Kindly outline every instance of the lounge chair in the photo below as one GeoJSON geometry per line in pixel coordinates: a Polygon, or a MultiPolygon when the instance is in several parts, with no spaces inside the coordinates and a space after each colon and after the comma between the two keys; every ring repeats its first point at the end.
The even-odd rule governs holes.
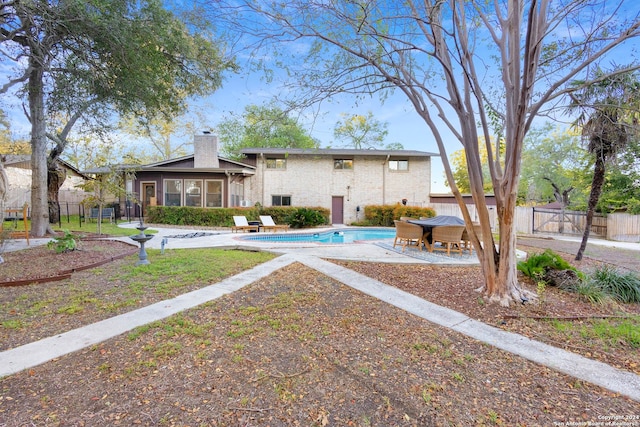
{"type": "Polygon", "coordinates": [[[259,231],[259,226],[257,225],[249,225],[247,220],[245,216],[233,216],[233,221],[234,219],[235,226],[232,227],[232,232],[236,232],[241,231],[245,232],[250,231],[255,231],[255,232],[259,231]]]}
{"type": "Polygon", "coordinates": [[[399,242],[402,246],[402,252],[404,252],[406,246],[417,246],[421,251],[424,242],[423,237],[424,232],[421,226],[398,220],[393,220],[396,228],[396,234],[393,245],[394,249],[399,242]]]}
{"type": "Polygon", "coordinates": [[[275,224],[274,220],[273,219],[270,215],[261,215],[260,218],[260,222],[261,220],[263,230],[267,231],[272,229],[275,233],[278,230],[288,231],[289,225],[287,224],[275,224]]]}
{"type": "Polygon", "coordinates": [[[405,216],[401,216],[400,218],[400,222],[401,221],[405,222],[411,220],[415,220],[418,218],[409,217],[405,216]]]}
{"type": "Polygon", "coordinates": [[[449,257],[452,249],[462,254],[462,235],[465,229],[465,225],[448,225],[446,226],[438,226],[433,228],[431,232],[432,238],[432,243],[430,251],[439,250],[446,251],[449,257]],[[441,242],[441,246],[436,247],[437,242],[441,242]]]}

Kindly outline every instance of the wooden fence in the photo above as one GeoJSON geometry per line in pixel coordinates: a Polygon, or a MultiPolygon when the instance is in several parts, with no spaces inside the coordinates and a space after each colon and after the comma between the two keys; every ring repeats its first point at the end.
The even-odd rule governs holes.
{"type": "MultiPolygon", "coordinates": [[[[586,218],[584,212],[551,210],[537,208],[534,213],[534,207],[517,207],[515,214],[515,225],[517,233],[526,234],[557,234],[581,236],[583,232],[586,218]]],[[[614,213],[604,216],[600,215],[594,216],[591,232],[593,237],[605,238],[611,240],[629,242],[640,242],[640,215],[632,215],[624,213],[614,213]]],[[[451,215],[461,217],[461,211],[457,204],[436,203],[428,205],[434,208],[438,215],[451,215]]],[[[490,207],[489,212],[493,231],[497,231],[498,224],[495,208],[490,207]]],[[[468,205],[472,219],[477,220],[475,205],[468,205]]]]}

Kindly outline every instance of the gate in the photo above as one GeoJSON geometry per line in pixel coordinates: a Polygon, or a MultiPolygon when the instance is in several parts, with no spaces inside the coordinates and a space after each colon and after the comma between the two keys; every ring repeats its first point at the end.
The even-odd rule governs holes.
{"type": "MultiPolygon", "coordinates": [[[[563,209],[549,209],[533,207],[532,229],[533,233],[565,234],[574,235],[582,235],[586,224],[586,212],[565,210],[563,209]]],[[[595,213],[593,219],[590,233],[599,237],[606,238],[607,234],[607,220],[605,216],[601,214],[595,213]]]]}

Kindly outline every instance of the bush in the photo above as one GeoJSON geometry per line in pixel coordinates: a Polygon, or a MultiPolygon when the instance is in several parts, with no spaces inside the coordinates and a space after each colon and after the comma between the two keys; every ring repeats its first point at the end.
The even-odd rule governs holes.
{"type": "MultiPolygon", "coordinates": [[[[527,276],[539,280],[543,277],[547,270],[551,269],[560,270],[571,270],[578,273],[578,270],[573,267],[556,253],[550,249],[547,249],[543,252],[529,256],[526,261],[520,261],[517,265],[517,269],[527,276]]],[[[580,272],[579,276],[583,276],[580,272]]]]}
{"type": "Polygon", "coordinates": [[[77,249],[77,244],[76,237],[68,230],[63,230],[63,237],[56,237],[52,240],[47,243],[48,248],[54,249],[56,253],[62,253],[69,252],[73,251],[77,249]]]}
{"type": "Polygon", "coordinates": [[[233,226],[233,215],[240,215],[246,216],[248,220],[252,221],[258,220],[260,215],[271,215],[274,220],[277,224],[284,224],[289,223],[288,218],[296,214],[301,209],[315,212],[316,216],[323,219],[317,219],[309,220],[315,225],[319,225],[328,223],[329,212],[327,209],[318,207],[310,208],[300,208],[288,206],[264,207],[256,203],[256,206],[249,208],[217,208],[213,209],[209,208],[165,206],[154,206],[147,208],[146,213],[148,223],[174,225],[229,227],[233,226]]]}
{"type": "Polygon", "coordinates": [[[394,225],[393,221],[398,220],[401,216],[405,216],[417,218],[422,217],[433,217],[437,214],[434,209],[429,207],[425,207],[407,206],[399,204],[394,205],[369,205],[364,208],[365,221],[367,225],[376,226],[385,226],[390,227],[394,225]]]}
{"type": "Polygon", "coordinates": [[[590,276],[588,280],[590,285],[601,289],[605,294],[618,301],[624,303],[640,303],[640,278],[633,272],[622,273],[612,267],[604,266],[596,269],[590,276]]]}
{"type": "Polygon", "coordinates": [[[286,218],[286,222],[293,228],[298,228],[313,227],[328,224],[328,218],[324,215],[317,209],[303,208],[298,208],[293,212],[286,218]]]}

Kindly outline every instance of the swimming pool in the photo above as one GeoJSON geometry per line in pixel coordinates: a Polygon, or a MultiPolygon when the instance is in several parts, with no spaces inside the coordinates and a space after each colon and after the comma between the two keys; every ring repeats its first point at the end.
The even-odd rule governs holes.
{"type": "Polygon", "coordinates": [[[326,244],[347,243],[352,243],[356,241],[390,239],[395,237],[395,229],[375,228],[364,228],[360,229],[346,229],[335,231],[328,231],[312,233],[285,233],[266,235],[260,235],[243,237],[243,240],[259,241],[263,242],[298,243],[322,243],[326,244]]]}

